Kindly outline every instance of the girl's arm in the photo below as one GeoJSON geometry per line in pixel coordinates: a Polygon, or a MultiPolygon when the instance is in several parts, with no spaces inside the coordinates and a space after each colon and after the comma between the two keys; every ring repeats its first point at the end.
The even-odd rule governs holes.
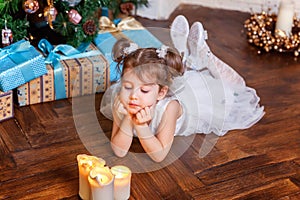
{"type": "Polygon", "coordinates": [[[131,145],[133,137],[132,129],[133,127],[132,122],[130,118],[126,116],[124,116],[124,117],[120,124],[114,121],[113,124],[111,139],[111,145],[113,150],[116,155],[120,157],[124,157],[127,153],[131,145]]]}
{"type": "Polygon", "coordinates": [[[116,155],[120,157],[124,157],[127,153],[131,145],[133,137],[133,124],[131,118],[128,114],[119,100],[118,96],[114,102],[113,119],[113,123],[111,139],[111,145],[112,149],[116,155]]]}
{"type": "MultiPolygon", "coordinates": [[[[134,123],[134,127],[136,131],[139,138],[140,142],[143,147],[145,151],[150,157],[150,158],[156,162],[160,162],[164,160],[171,148],[174,138],[174,134],[176,126],[176,122],[182,113],[181,107],[178,101],[171,101],[168,105],[165,112],[162,117],[157,133],[152,133],[148,125],[148,123],[144,123],[140,124],[134,123]]],[[[142,114],[145,116],[145,113],[142,114]]]]}

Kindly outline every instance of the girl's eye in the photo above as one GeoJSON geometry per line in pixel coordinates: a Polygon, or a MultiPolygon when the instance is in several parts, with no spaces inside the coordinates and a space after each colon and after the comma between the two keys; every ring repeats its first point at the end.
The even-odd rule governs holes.
{"type": "Polygon", "coordinates": [[[150,90],[142,89],[141,87],[141,92],[144,93],[148,93],[149,91],[150,90]]]}
{"type": "Polygon", "coordinates": [[[132,86],[127,85],[123,85],[123,88],[127,90],[133,89],[132,88],[132,86]]]}

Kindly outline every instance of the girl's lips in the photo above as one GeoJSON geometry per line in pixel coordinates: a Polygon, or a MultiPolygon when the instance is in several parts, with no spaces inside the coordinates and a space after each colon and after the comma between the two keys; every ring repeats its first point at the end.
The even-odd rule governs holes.
{"type": "Polygon", "coordinates": [[[138,104],[130,103],[128,105],[128,112],[131,114],[135,114],[140,111],[140,108],[138,104]]]}
{"type": "Polygon", "coordinates": [[[133,103],[129,103],[129,107],[138,107],[140,105],[133,103]]]}

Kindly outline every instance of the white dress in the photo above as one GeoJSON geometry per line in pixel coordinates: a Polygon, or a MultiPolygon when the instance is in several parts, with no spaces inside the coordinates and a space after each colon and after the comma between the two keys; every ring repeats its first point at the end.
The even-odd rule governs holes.
{"type": "MultiPolygon", "coordinates": [[[[186,136],[197,133],[203,133],[205,134],[214,133],[219,136],[225,135],[228,131],[236,129],[245,129],[250,127],[260,120],[264,114],[264,108],[258,105],[260,99],[257,95],[255,90],[244,85],[231,84],[220,79],[215,78],[206,70],[200,71],[192,70],[190,71],[186,71],[182,77],[176,77],[170,89],[170,96],[158,102],[158,103],[155,109],[154,116],[150,124],[151,130],[155,133],[159,125],[164,112],[168,104],[172,100],[178,100],[183,108],[183,113],[180,118],[177,119],[176,128],[174,135],[181,135],[186,136]]],[[[117,82],[106,91],[101,102],[100,110],[103,115],[112,120],[112,108],[114,96],[118,94],[120,87],[120,82],[117,82]]]]}

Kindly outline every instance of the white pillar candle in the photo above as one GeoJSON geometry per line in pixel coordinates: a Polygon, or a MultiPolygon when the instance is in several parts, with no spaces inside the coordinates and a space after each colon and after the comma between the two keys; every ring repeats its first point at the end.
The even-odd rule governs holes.
{"type": "Polygon", "coordinates": [[[131,175],[131,171],[128,167],[119,165],[111,168],[112,175],[113,173],[115,177],[114,186],[114,194],[115,200],[125,200],[129,199],[130,195],[130,191],[131,175]]]}
{"type": "Polygon", "coordinates": [[[103,159],[95,157],[96,156],[91,156],[84,154],[78,154],[77,157],[79,173],[79,196],[84,200],[89,200],[90,198],[90,188],[88,180],[88,175],[89,177],[90,170],[96,166],[99,166],[104,167],[105,163],[105,162],[103,159]]]}
{"type": "Polygon", "coordinates": [[[276,30],[279,34],[282,31],[286,36],[290,36],[292,30],[294,14],[294,4],[292,0],[282,0],[280,3],[280,5],[277,18],[276,26],[276,30]]]}
{"type": "Polygon", "coordinates": [[[114,198],[114,175],[113,175],[108,167],[94,167],[90,172],[88,179],[90,185],[91,191],[92,200],[113,200],[114,198]]]}

